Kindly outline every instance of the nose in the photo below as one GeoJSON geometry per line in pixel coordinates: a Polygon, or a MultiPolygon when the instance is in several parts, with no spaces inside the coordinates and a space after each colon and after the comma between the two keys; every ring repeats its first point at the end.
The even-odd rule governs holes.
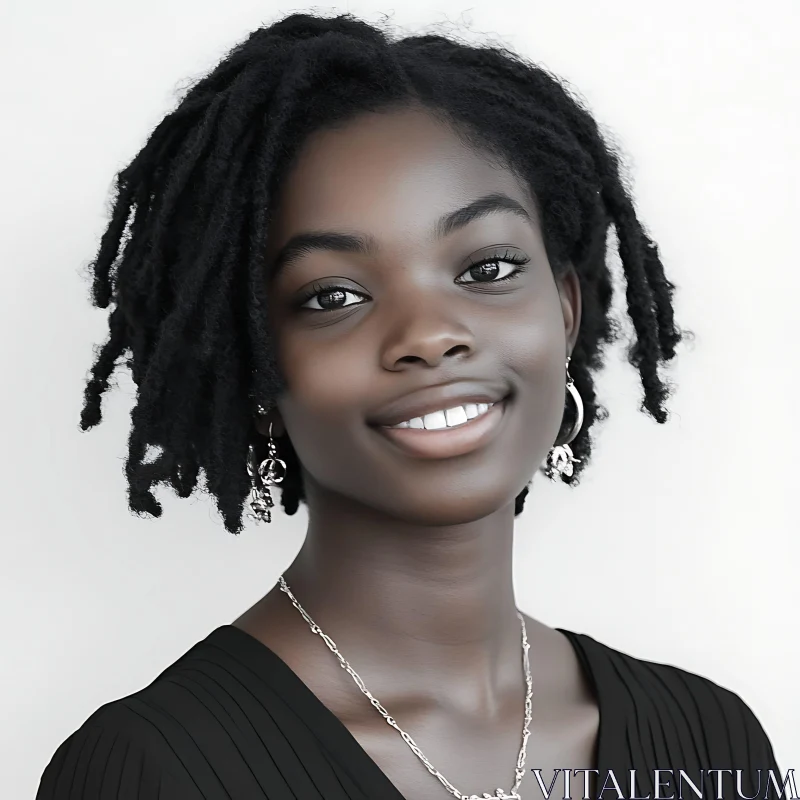
{"type": "Polygon", "coordinates": [[[415,364],[436,367],[446,358],[468,358],[475,350],[475,336],[469,327],[456,317],[454,309],[448,309],[441,299],[420,300],[418,294],[414,302],[395,310],[383,338],[381,361],[384,368],[391,371],[401,371],[415,364]]]}

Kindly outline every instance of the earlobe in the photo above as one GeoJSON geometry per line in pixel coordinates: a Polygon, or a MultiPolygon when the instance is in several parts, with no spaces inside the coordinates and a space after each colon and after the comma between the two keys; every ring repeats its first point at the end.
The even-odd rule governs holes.
{"type": "Polygon", "coordinates": [[[285,426],[279,411],[275,406],[270,411],[263,413],[264,407],[259,405],[255,420],[255,425],[258,432],[267,438],[270,434],[270,426],[272,426],[272,436],[282,436],[285,432],[285,426]]]}

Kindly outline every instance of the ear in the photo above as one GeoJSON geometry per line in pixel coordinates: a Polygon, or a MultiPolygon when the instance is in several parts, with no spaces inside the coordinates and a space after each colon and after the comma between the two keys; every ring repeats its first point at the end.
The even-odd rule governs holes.
{"type": "Polygon", "coordinates": [[[278,437],[284,435],[286,429],[283,420],[276,405],[265,415],[256,415],[255,426],[259,433],[266,437],[270,435],[270,425],[272,425],[272,433],[273,437],[278,437]]]}
{"type": "Polygon", "coordinates": [[[556,282],[561,302],[564,321],[567,346],[567,352],[572,353],[579,334],[582,310],[582,298],[579,278],[573,265],[569,263],[564,273],[556,282]]]}

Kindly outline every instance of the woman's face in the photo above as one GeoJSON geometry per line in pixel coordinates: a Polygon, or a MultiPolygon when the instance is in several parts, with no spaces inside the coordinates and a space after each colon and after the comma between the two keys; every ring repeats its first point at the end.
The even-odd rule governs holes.
{"type": "Polygon", "coordinates": [[[508,507],[539,467],[556,438],[564,410],[566,357],[577,335],[580,313],[579,287],[572,269],[557,288],[545,251],[533,202],[516,177],[465,145],[450,130],[421,111],[366,114],[336,130],[320,132],[308,139],[281,188],[268,245],[270,320],[287,389],[277,400],[277,433],[285,428],[302,463],[307,497],[368,507],[379,513],[422,525],[463,524],[508,507]],[[487,195],[506,196],[509,207],[442,225],[441,218],[487,195]],[[314,232],[361,238],[371,247],[358,251],[352,241],[321,240],[284,260],[285,247],[295,236],[314,232]],[[420,417],[427,429],[386,430],[385,426],[420,417]],[[481,403],[498,402],[487,413],[470,419],[481,403]],[[466,408],[443,416],[429,413],[461,406],[466,408]],[[444,421],[455,426],[446,430],[433,429],[444,421]],[[482,267],[471,266],[484,259],[495,259],[482,267]]]}

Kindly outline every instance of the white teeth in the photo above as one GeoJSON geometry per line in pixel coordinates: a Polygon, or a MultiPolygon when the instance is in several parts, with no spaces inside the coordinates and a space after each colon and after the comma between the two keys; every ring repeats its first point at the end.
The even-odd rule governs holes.
{"type": "Polygon", "coordinates": [[[464,408],[468,419],[472,419],[479,415],[479,412],[477,404],[465,404],[464,408]]]}
{"type": "Polygon", "coordinates": [[[444,411],[438,411],[425,415],[423,418],[424,426],[426,430],[437,430],[445,428],[448,426],[444,411]]]}
{"type": "Polygon", "coordinates": [[[398,428],[404,428],[436,430],[463,425],[470,420],[485,414],[495,403],[479,403],[477,404],[467,404],[449,409],[434,412],[423,417],[414,418],[389,427],[398,428]]]}
{"type": "Polygon", "coordinates": [[[462,424],[468,421],[465,409],[460,406],[444,411],[448,428],[449,427],[462,424]]]}

